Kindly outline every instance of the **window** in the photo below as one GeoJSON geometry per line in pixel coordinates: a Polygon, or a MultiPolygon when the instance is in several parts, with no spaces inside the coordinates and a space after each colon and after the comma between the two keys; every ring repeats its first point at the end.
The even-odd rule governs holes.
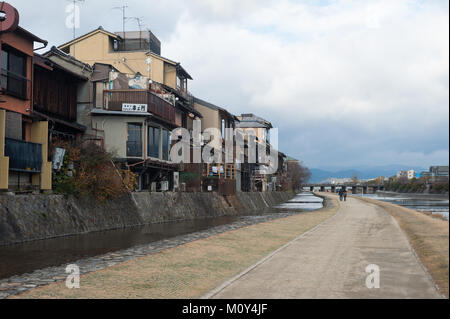
{"type": "Polygon", "coordinates": [[[150,126],[148,128],[148,156],[155,158],[159,158],[159,154],[160,136],[160,129],[156,127],[150,126]]]}
{"type": "Polygon", "coordinates": [[[167,161],[169,160],[170,144],[170,133],[168,130],[164,129],[162,129],[162,159],[167,161]]]}
{"type": "Polygon", "coordinates": [[[26,75],[27,58],[23,55],[14,51],[4,50],[1,56],[1,85],[3,90],[9,94],[25,100],[27,97],[27,87],[28,81],[26,75]]]}
{"type": "Polygon", "coordinates": [[[127,150],[127,157],[142,157],[142,124],[138,123],[128,123],[128,129],[127,150]]]}

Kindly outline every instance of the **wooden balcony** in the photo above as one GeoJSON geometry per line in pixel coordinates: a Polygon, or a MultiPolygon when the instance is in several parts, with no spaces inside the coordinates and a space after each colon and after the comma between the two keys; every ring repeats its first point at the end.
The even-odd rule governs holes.
{"type": "Polygon", "coordinates": [[[147,90],[140,90],[133,89],[129,90],[104,90],[103,109],[113,111],[122,111],[123,104],[142,104],[147,105],[147,111],[165,121],[173,126],[177,126],[175,120],[175,107],[161,98],[147,90]]]}

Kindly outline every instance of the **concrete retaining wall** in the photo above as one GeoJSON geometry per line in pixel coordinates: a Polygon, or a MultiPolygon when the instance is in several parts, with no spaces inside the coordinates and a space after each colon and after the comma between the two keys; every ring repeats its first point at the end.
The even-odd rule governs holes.
{"type": "Polygon", "coordinates": [[[152,223],[230,215],[257,214],[267,211],[273,206],[284,202],[292,198],[294,194],[283,192],[272,192],[268,193],[240,193],[235,196],[225,198],[215,193],[135,193],[131,196],[125,196],[119,199],[102,204],[96,201],[78,200],[58,195],[0,195],[0,246],[22,242],[103,230],[123,228],[145,224],[152,223]]]}

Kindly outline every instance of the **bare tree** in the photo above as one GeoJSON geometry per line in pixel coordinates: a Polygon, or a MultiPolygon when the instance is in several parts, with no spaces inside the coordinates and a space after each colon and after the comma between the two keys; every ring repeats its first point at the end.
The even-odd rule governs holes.
{"type": "Polygon", "coordinates": [[[307,183],[307,182],[311,177],[311,173],[309,169],[305,166],[304,167],[303,163],[293,161],[288,164],[288,169],[287,174],[289,179],[290,179],[292,187],[295,190],[299,190],[303,184],[307,183]]]}

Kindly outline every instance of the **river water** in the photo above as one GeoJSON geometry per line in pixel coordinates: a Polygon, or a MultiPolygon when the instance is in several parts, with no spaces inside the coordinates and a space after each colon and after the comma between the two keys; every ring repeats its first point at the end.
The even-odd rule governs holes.
{"type": "MultiPolygon", "coordinates": [[[[231,224],[240,221],[257,220],[258,216],[225,216],[186,221],[161,223],[123,229],[89,233],[36,241],[20,244],[0,247],[0,279],[31,272],[38,269],[65,264],[86,258],[126,249],[136,246],[155,242],[210,229],[219,226],[231,224]]],[[[278,207],[281,209],[274,209],[271,214],[284,211],[290,211],[294,213],[321,209],[323,200],[310,193],[298,195],[292,200],[278,207]]]]}
{"type": "Polygon", "coordinates": [[[292,210],[299,209],[303,211],[310,211],[319,209],[323,207],[323,199],[314,195],[310,192],[302,192],[304,193],[297,194],[295,198],[291,200],[276,207],[275,208],[292,210]]]}
{"type": "Polygon", "coordinates": [[[419,198],[415,197],[414,195],[402,194],[396,194],[391,196],[383,194],[365,194],[363,195],[359,194],[354,196],[361,196],[387,202],[408,208],[423,212],[429,212],[433,214],[442,215],[445,219],[449,220],[449,200],[442,199],[428,198],[425,194],[419,198]]]}

